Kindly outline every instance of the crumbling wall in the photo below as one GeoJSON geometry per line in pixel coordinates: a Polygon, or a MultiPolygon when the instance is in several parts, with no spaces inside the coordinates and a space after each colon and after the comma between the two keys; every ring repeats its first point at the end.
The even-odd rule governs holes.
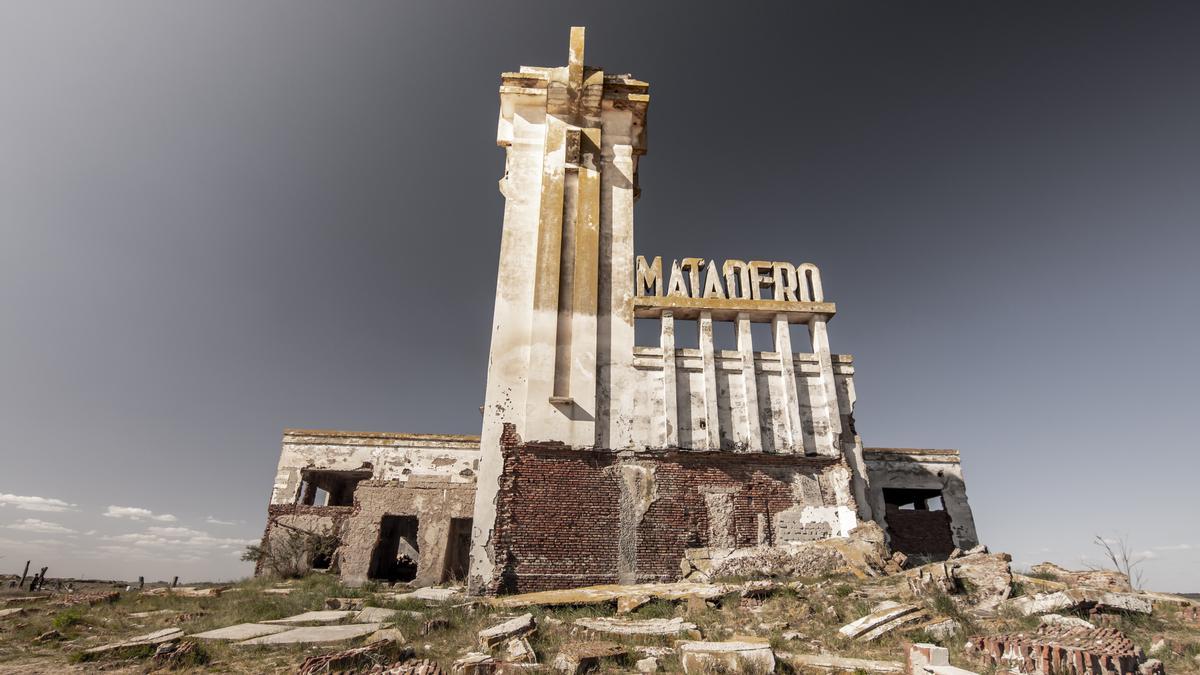
{"type": "MultiPolygon", "coordinates": [[[[297,531],[314,534],[336,534],[340,536],[346,520],[354,509],[343,506],[312,506],[293,504],[273,504],[268,506],[268,517],[260,545],[263,551],[271,550],[292,532],[297,531]]],[[[264,568],[265,559],[261,558],[256,562],[255,575],[260,575],[266,572],[264,568]]]]}
{"type": "Polygon", "coordinates": [[[479,461],[479,440],[476,436],[302,430],[288,429],[284,434],[271,500],[271,504],[290,504],[297,500],[304,470],[356,471],[369,470],[371,479],[404,481],[411,477],[437,476],[454,483],[474,484],[479,461]]]}
{"type": "Polygon", "coordinates": [[[873,517],[889,532],[889,543],[898,535],[911,545],[932,549],[921,553],[940,553],[950,543],[952,548],[969,549],[979,544],[957,450],[945,450],[878,448],[866,448],[863,454],[868,472],[869,496],[873,517]],[[944,510],[919,512],[888,510],[883,491],[892,489],[905,490],[935,490],[940,492],[944,510]],[[948,520],[950,541],[944,541],[942,536],[948,520]]]}
{"type": "Polygon", "coordinates": [[[355,504],[342,529],[341,546],[338,551],[342,581],[348,584],[361,584],[368,580],[372,555],[379,540],[381,519],[386,515],[415,516],[418,520],[419,555],[414,585],[425,586],[441,583],[446,567],[446,557],[452,518],[471,518],[473,509],[475,492],[474,484],[462,483],[444,479],[410,477],[407,481],[391,480],[373,480],[360,483],[355,493],[355,504]]]}
{"type": "Polygon", "coordinates": [[[710,545],[714,541],[733,546],[766,545],[785,538],[796,540],[846,535],[857,523],[848,467],[840,457],[675,451],[622,453],[605,450],[573,450],[549,444],[525,444],[506,447],[497,508],[496,548],[499,577],[491,592],[524,592],[605,583],[639,583],[675,580],[686,549],[710,545]]]}

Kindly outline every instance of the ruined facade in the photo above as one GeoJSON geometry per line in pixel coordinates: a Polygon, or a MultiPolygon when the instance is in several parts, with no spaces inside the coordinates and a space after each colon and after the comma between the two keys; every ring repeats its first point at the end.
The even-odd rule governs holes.
{"type": "Polygon", "coordinates": [[[956,454],[949,451],[865,451],[854,427],[853,357],[831,353],[828,325],[837,310],[825,297],[819,268],[808,262],[681,259],[664,266],[663,258],[635,255],[633,218],[639,158],[646,153],[647,84],[628,75],[612,75],[584,63],[584,29],[574,28],[566,67],[527,67],[502,75],[497,141],[507,154],[500,190],[506,198],[481,436],[477,437],[294,431],[286,434],[264,543],[292,528],[324,528],[339,538],[336,562],[345,580],[394,579],[426,584],[460,578],[468,566],[471,591],[489,593],[674,579],[687,548],[753,546],[845,536],[863,520],[895,523],[894,541],[899,549],[937,557],[976,541],[956,454]],[[723,322],[737,342],[720,349],[713,334],[723,322]],[[769,344],[754,344],[751,324],[769,324],[769,344]],[[657,336],[638,345],[637,330],[657,336]]]}

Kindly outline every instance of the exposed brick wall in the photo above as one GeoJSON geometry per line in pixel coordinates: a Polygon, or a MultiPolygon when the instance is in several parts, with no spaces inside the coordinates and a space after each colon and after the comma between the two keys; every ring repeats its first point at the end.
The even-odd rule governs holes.
{"type": "MultiPolygon", "coordinates": [[[[792,483],[797,473],[815,476],[832,467],[842,465],[840,458],[737,453],[661,452],[623,455],[607,450],[587,451],[540,444],[511,445],[504,449],[504,465],[497,502],[496,553],[500,573],[496,592],[523,592],[617,582],[619,573],[621,512],[630,510],[628,487],[622,504],[622,463],[630,463],[652,471],[655,498],[637,525],[635,576],[638,582],[674,580],[680,573],[679,564],[686,548],[708,546],[709,526],[704,490],[729,493],[733,508],[729,532],[738,546],[758,545],[760,513],[770,524],[773,515],[797,505],[792,483]]],[[[820,478],[824,503],[834,503],[830,487],[820,478]]]]}

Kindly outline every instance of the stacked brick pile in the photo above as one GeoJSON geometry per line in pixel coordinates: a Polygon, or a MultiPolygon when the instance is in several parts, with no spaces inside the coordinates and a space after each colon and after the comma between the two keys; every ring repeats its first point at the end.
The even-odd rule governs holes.
{"type": "Polygon", "coordinates": [[[1136,675],[1141,657],[1138,649],[1124,634],[1114,628],[1096,628],[1042,626],[1037,632],[972,637],[969,644],[999,666],[1012,668],[1015,672],[1040,674],[1073,672],[1077,675],[1105,675],[1112,672],[1121,675],[1136,675]]]}

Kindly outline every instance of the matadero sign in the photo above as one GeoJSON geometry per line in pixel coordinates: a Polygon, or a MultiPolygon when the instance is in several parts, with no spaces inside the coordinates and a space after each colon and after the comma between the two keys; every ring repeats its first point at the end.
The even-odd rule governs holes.
{"type": "Polygon", "coordinates": [[[833,303],[825,303],[819,268],[810,263],[795,264],[784,261],[770,261],[727,259],[719,266],[715,260],[692,258],[672,260],[669,274],[664,274],[663,258],[659,255],[648,261],[645,256],[636,256],[635,314],[641,318],[659,316],[663,310],[671,309],[678,318],[690,318],[690,314],[706,311],[714,312],[713,318],[732,318],[739,313],[746,313],[753,321],[770,321],[779,313],[788,313],[790,322],[804,322],[813,314],[833,315],[835,311],[833,303]]]}

